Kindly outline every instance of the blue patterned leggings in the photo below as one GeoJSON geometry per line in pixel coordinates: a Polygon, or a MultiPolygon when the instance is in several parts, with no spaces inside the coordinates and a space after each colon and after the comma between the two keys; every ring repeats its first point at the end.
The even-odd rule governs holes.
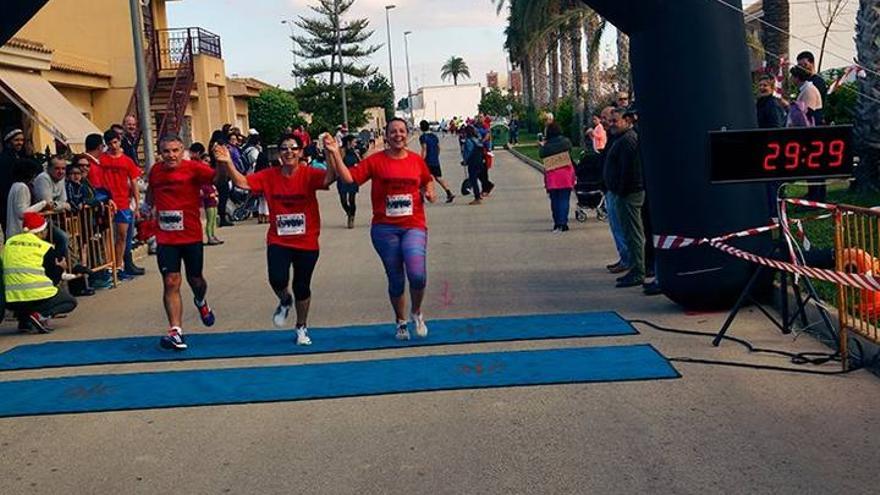
{"type": "Polygon", "coordinates": [[[371,227],[371,237],[373,245],[383,263],[389,283],[389,296],[394,297],[399,297],[404,294],[405,284],[405,278],[409,279],[411,289],[420,290],[425,288],[427,280],[426,269],[427,234],[425,230],[413,228],[404,228],[390,225],[376,224],[371,227]]]}

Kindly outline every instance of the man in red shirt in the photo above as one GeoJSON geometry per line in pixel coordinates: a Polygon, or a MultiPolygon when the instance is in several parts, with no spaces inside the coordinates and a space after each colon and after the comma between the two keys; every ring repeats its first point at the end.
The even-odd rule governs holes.
{"type": "Polygon", "coordinates": [[[162,161],[151,168],[149,176],[148,201],[158,223],[157,238],[157,261],[163,280],[163,300],[170,327],[168,334],[161,339],[160,344],[164,348],[184,351],[187,347],[181,326],[182,314],[182,302],[180,293],[181,279],[181,262],[185,265],[187,280],[194,294],[194,300],[204,326],[214,325],[215,317],[205,299],[207,284],[203,274],[203,251],[200,212],[200,187],[214,182],[215,171],[202,162],[183,160],[184,148],[182,140],[177,136],[165,136],[160,140],[159,145],[162,161]]]}
{"type": "Polygon", "coordinates": [[[127,279],[134,275],[142,275],[144,270],[131,264],[131,229],[140,201],[136,180],[141,176],[141,169],[124,153],[120,136],[114,130],[108,130],[104,135],[104,140],[108,150],[99,157],[99,163],[91,169],[97,169],[97,173],[91,171],[90,177],[93,185],[96,189],[105,189],[108,193],[116,208],[114,219],[116,230],[115,249],[117,270],[121,279],[127,279]],[[129,266],[125,265],[125,260],[129,260],[129,266]]]}

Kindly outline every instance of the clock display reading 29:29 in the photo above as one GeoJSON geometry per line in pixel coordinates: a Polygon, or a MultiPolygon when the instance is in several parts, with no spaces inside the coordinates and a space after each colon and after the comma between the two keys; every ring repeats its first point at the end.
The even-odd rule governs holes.
{"type": "Polygon", "coordinates": [[[852,126],[829,126],[825,127],[773,129],[710,132],[710,148],[711,182],[718,183],[764,181],[779,181],[815,178],[848,177],[853,173],[853,154],[851,148],[852,126]]]}

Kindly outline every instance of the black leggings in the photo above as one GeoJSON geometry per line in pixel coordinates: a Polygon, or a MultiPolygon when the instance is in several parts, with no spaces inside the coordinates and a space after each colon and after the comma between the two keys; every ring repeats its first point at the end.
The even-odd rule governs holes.
{"type": "Polygon", "coordinates": [[[356,212],[356,192],[344,192],[340,191],[339,195],[342,207],[346,214],[351,217],[354,217],[356,212]]]}
{"type": "Polygon", "coordinates": [[[271,288],[281,297],[287,291],[287,287],[290,280],[290,267],[293,266],[293,290],[295,301],[301,301],[309,299],[311,295],[310,285],[313,272],[319,256],[319,250],[310,251],[273,245],[268,245],[267,250],[268,277],[271,288]]]}

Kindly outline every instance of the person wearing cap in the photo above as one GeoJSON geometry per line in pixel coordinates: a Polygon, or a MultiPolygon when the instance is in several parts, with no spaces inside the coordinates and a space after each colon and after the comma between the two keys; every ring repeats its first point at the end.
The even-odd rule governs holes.
{"type": "Polygon", "coordinates": [[[14,128],[3,133],[3,148],[0,154],[0,221],[5,222],[7,215],[7,205],[9,192],[13,183],[13,168],[16,162],[21,159],[27,158],[24,147],[25,143],[25,137],[22,129],[14,128]]]}
{"type": "Polygon", "coordinates": [[[14,312],[19,322],[18,329],[30,333],[48,333],[52,330],[49,324],[51,317],[59,314],[72,312],[78,304],[73,296],[58,287],[64,271],[64,261],[58,257],[53,245],[45,240],[48,233],[48,223],[42,215],[32,212],[26,212],[23,216],[23,232],[13,236],[6,241],[2,255],[3,277],[6,306],[14,312]]]}

